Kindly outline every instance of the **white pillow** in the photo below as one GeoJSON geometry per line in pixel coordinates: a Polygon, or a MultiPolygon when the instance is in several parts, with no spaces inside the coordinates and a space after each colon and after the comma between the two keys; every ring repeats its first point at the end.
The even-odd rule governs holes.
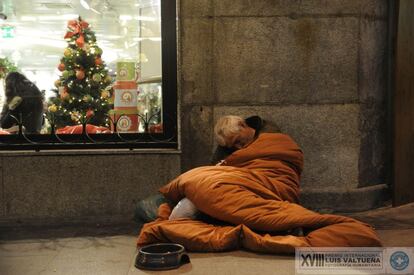
{"type": "Polygon", "coordinates": [[[194,204],[188,199],[187,198],[183,198],[183,199],[179,201],[172,211],[172,212],[169,217],[169,220],[174,220],[182,218],[195,219],[199,211],[198,210],[194,204]]]}

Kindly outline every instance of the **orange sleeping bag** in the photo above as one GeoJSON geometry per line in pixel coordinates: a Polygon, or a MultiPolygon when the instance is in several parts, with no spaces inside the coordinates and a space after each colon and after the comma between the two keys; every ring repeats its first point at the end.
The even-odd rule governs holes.
{"type": "Polygon", "coordinates": [[[136,243],[140,246],[157,242],[173,242],[183,244],[189,251],[222,251],[243,248],[259,252],[278,253],[293,253],[295,247],[319,246],[325,247],[332,246],[342,247],[347,246],[381,246],[380,241],[372,227],[351,218],[335,215],[323,215],[307,209],[299,205],[299,184],[303,163],[303,153],[294,141],[288,136],[283,134],[263,133],[248,146],[231,154],[221,166],[205,166],[193,169],[181,175],[159,190],[166,198],[176,203],[186,196],[202,212],[213,218],[209,220],[193,220],[187,219],[167,220],[172,208],[165,203],[159,207],[159,219],[144,225],[136,243]],[[301,226],[308,233],[304,236],[290,235],[288,231],[301,226]]]}

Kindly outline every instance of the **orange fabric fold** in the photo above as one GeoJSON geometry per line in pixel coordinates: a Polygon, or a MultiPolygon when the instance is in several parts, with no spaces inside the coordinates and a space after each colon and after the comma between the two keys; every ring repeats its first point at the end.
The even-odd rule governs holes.
{"type": "Polygon", "coordinates": [[[303,154],[299,147],[289,136],[282,134],[263,133],[247,147],[239,150],[230,155],[221,166],[205,166],[193,169],[181,175],[159,190],[166,198],[175,203],[185,197],[191,200],[198,209],[221,223],[210,223],[200,220],[183,219],[172,221],[167,220],[172,208],[162,204],[159,210],[160,218],[156,221],[145,225],[136,241],[139,246],[157,242],[174,242],[182,244],[190,251],[222,251],[243,248],[259,252],[274,253],[293,253],[295,247],[312,246],[380,246],[381,244],[373,228],[368,225],[347,217],[335,215],[323,215],[307,209],[298,204],[300,174],[303,168],[303,154]],[[289,230],[302,226],[308,234],[302,238],[288,234],[289,230]]]}

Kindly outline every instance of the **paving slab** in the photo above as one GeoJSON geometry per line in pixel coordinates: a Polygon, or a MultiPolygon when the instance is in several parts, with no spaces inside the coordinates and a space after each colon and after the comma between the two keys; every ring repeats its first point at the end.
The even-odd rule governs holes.
{"type": "MultiPolygon", "coordinates": [[[[162,274],[195,274],[199,275],[222,274],[227,274],[231,275],[236,274],[240,275],[263,274],[287,274],[285,275],[295,274],[294,267],[294,256],[286,256],[262,254],[244,251],[231,251],[233,252],[217,253],[189,253],[191,263],[186,264],[175,270],[173,270],[162,272],[162,274]]],[[[141,274],[157,274],[160,272],[139,270],[132,264],[130,269],[128,275],[141,274]]]]}

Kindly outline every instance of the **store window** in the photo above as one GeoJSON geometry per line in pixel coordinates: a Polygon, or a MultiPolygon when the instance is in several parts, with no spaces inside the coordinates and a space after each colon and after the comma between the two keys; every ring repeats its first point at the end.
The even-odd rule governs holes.
{"type": "Polygon", "coordinates": [[[12,1],[0,1],[0,94],[1,118],[0,141],[1,149],[23,149],[103,147],[177,147],[176,101],[176,12],[175,1],[163,0],[130,0],[12,1]]]}

